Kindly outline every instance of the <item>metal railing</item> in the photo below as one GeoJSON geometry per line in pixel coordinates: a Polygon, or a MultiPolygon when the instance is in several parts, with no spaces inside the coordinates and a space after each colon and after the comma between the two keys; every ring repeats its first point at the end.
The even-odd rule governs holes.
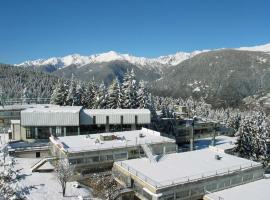
{"type": "Polygon", "coordinates": [[[3,103],[5,107],[5,105],[9,105],[22,104],[20,105],[27,104],[49,104],[50,102],[50,98],[12,98],[8,99],[4,99],[3,103]]]}
{"type": "MultiPolygon", "coordinates": [[[[109,143],[107,144],[102,141],[101,141],[95,145],[98,147],[94,147],[94,145],[91,145],[91,149],[89,148],[83,149],[83,147],[78,147],[78,150],[74,149],[70,149],[71,151],[75,153],[78,152],[82,153],[84,152],[88,152],[104,150],[113,149],[119,149],[133,147],[140,146],[146,144],[151,146],[152,145],[158,144],[171,143],[165,138],[162,139],[155,140],[147,139],[143,139],[141,142],[140,140],[134,141],[122,140],[122,143],[120,143],[120,141],[114,144],[109,143]]],[[[50,137],[50,141],[55,144],[57,145],[64,146],[62,142],[56,138],[50,137]]],[[[83,135],[86,137],[89,137],[89,139],[98,139],[96,138],[91,138],[91,133],[89,136],[87,135],[83,135]]],[[[62,150],[67,151],[69,151],[69,147],[65,148],[63,146],[62,150]]]]}
{"type": "Polygon", "coordinates": [[[180,177],[173,179],[167,180],[160,182],[158,182],[154,180],[135,169],[126,164],[122,161],[120,161],[120,166],[125,169],[132,174],[138,177],[149,184],[156,188],[160,188],[170,186],[192,182],[209,178],[216,177],[214,176],[228,175],[235,172],[239,171],[243,171],[249,169],[250,169],[263,166],[259,163],[254,163],[250,162],[245,164],[232,166],[228,168],[224,168],[212,171],[204,172],[206,173],[195,174],[190,176],[180,177]]]}

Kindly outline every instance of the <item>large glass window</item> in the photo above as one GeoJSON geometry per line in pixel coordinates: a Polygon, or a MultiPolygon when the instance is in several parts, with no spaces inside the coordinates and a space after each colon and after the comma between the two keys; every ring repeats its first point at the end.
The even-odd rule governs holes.
{"type": "Polygon", "coordinates": [[[78,135],[78,127],[74,126],[70,126],[72,127],[66,127],[66,134],[67,136],[78,135]]]}
{"type": "Polygon", "coordinates": [[[50,136],[50,128],[48,127],[39,127],[37,128],[38,130],[38,139],[48,139],[50,136]]]}
{"type": "Polygon", "coordinates": [[[61,127],[52,127],[52,133],[53,135],[58,137],[63,136],[63,128],[61,127]]]}
{"type": "Polygon", "coordinates": [[[122,152],[124,153],[116,153],[114,156],[116,161],[117,160],[122,159],[126,159],[127,157],[127,152],[122,152]]]}
{"type": "Polygon", "coordinates": [[[35,137],[35,128],[33,127],[27,127],[26,130],[26,139],[34,139],[35,137]]]}

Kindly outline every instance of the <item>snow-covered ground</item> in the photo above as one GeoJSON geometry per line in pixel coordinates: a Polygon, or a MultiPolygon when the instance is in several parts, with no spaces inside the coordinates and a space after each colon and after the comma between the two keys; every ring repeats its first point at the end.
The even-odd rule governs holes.
{"type": "MultiPolygon", "coordinates": [[[[75,182],[70,182],[67,184],[67,188],[65,197],[62,196],[61,188],[56,178],[55,172],[36,172],[32,173],[30,169],[35,163],[39,161],[39,159],[21,158],[15,158],[16,162],[15,169],[21,169],[20,172],[23,178],[19,182],[19,186],[24,188],[28,188],[29,194],[26,195],[29,200],[62,200],[79,199],[78,196],[86,197],[90,197],[90,191],[85,188],[76,188],[72,186],[75,182]]],[[[52,168],[51,164],[46,164],[40,169],[47,169],[52,168]]]]}
{"type": "MultiPolygon", "coordinates": [[[[19,180],[17,184],[19,188],[23,189],[24,193],[29,200],[63,200],[80,199],[77,197],[90,197],[93,199],[89,190],[83,187],[79,188],[73,187],[74,182],[67,183],[66,193],[65,197],[62,196],[61,187],[56,178],[55,172],[36,172],[32,173],[30,169],[35,163],[39,161],[39,159],[33,158],[15,158],[16,163],[14,168],[20,170],[20,175],[21,179],[19,180]]],[[[0,148],[4,146],[4,144],[8,142],[8,134],[0,134],[1,139],[0,144],[0,148]]],[[[48,163],[39,169],[52,169],[53,167],[48,163]]],[[[0,170],[3,170],[2,167],[0,170]]]]}

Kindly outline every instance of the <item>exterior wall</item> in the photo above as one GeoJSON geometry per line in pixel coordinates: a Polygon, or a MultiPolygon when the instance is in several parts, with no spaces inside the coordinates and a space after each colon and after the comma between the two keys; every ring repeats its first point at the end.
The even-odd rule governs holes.
{"type": "Polygon", "coordinates": [[[11,124],[11,120],[19,120],[20,118],[20,111],[22,110],[7,110],[3,109],[5,110],[0,110],[0,130],[1,132],[1,128],[9,128],[11,124]]]}
{"type": "Polygon", "coordinates": [[[11,125],[12,139],[15,140],[21,140],[21,128],[20,123],[12,123],[11,125]]]}
{"type": "Polygon", "coordinates": [[[13,154],[17,157],[22,158],[36,158],[36,152],[40,152],[40,158],[45,157],[46,157],[50,154],[48,154],[48,150],[36,150],[31,151],[25,151],[15,152],[15,154],[13,154]]]}
{"type": "MultiPolygon", "coordinates": [[[[129,159],[133,159],[143,157],[145,157],[145,154],[143,150],[140,146],[129,147],[119,148],[115,148],[106,150],[88,151],[87,152],[69,153],[63,152],[61,148],[59,148],[56,144],[50,143],[50,155],[61,158],[68,158],[70,163],[75,166],[75,171],[81,174],[86,174],[92,172],[101,171],[105,169],[111,169],[115,161],[121,161],[129,159]]],[[[176,143],[161,143],[150,145],[150,147],[154,154],[160,155],[164,153],[164,148],[171,152],[176,152],[176,143]]]]}
{"type": "Polygon", "coordinates": [[[79,112],[66,112],[62,111],[56,112],[41,112],[43,111],[37,112],[30,112],[26,110],[21,112],[21,124],[24,126],[79,126],[79,112]]]}
{"type": "Polygon", "coordinates": [[[150,117],[150,112],[149,110],[131,109],[119,109],[113,110],[115,109],[93,110],[88,110],[86,109],[81,111],[80,116],[80,123],[84,125],[90,125],[94,123],[93,117],[94,118],[95,116],[95,124],[105,125],[107,122],[107,117],[109,117],[109,124],[119,124],[117,125],[124,124],[134,124],[136,123],[135,116],[137,116],[137,124],[150,124],[151,120],[150,117]],[[123,116],[123,122],[121,119],[123,116]]]}
{"type": "Polygon", "coordinates": [[[263,167],[258,167],[243,171],[238,171],[233,173],[195,181],[193,182],[184,183],[181,185],[174,185],[160,189],[156,188],[139,178],[133,174],[131,174],[119,166],[114,164],[113,170],[116,175],[116,180],[120,183],[134,188],[136,196],[140,199],[166,200],[170,199],[171,200],[193,200],[202,199],[207,190],[209,192],[214,192],[246,183],[254,181],[263,178],[264,172],[263,167]],[[135,184],[131,185],[132,181],[135,184]],[[133,181],[130,180],[133,179],[133,181]]]}

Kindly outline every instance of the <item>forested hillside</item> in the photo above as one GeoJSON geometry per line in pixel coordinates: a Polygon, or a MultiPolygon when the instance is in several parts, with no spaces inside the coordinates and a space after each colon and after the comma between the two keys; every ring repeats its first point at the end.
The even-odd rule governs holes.
{"type": "Polygon", "coordinates": [[[27,68],[17,67],[9,65],[4,64],[0,64],[0,87],[3,95],[5,99],[16,98],[48,98],[51,94],[54,86],[57,81],[58,77],[45,73],[39,71],[35,71],[27,68]]]}

